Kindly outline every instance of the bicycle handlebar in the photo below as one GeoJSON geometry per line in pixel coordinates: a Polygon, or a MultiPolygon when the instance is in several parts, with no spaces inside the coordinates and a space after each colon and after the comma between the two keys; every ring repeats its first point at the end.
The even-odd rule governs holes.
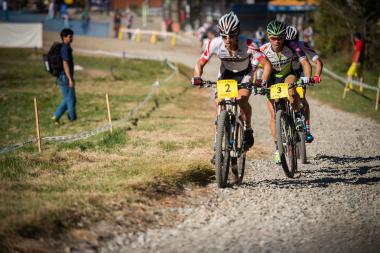
{"type": "MultiPolygon", "coordinates": [[[[207,88],[209,87],[216,88],[216,86],[217,82],[208,80],[203,80],[202,83],[201,88],[207,88]]],[[[251,90],[254,88],[253,83],[249,82],[247,83],[242,83],[238,84],[238,87],[239,89],[244,88],[251,90]]]]}
{"type": "MultiPolygon", "coordinates": [[[[301,80],[299,80],[295,82],[289,84],[289,89],[291,89],[295,87],[299,87],[314,86],[315,82],[316,83],[313,78],[310,78],[310,82],[306,83],[301,80]]],[[[270,90],[270,87],[256,87],[256,85],[253,89],[254,96],[255,95],[259,94],[261,95],[265,95],[269,94],[270,90]]]]}
{"type": "MultiPolygon", "coordinates": [[[[270,87],[258,87],[253,84],[255,83],[250,82],[248,83],[242,83],[237,86],[240,88],[245,88],[250,90],[253,91],[253,94],[256,95],[258,94],[263,95],[269,94],[270,90],[270,87]]],[[[299,80],[290,84],[289,85],[289,89],[293,88],[294,87],[301,87],[312,86],[316,83],[313,78],[310,78],[310,82],[306,83],[301,80],[299,80]]],[[[201,83],[200,88],[207,88],[211,87],[212,88],[216,88],[217,81],[206,80],[202,80],[202,85],[201,83]]]]}

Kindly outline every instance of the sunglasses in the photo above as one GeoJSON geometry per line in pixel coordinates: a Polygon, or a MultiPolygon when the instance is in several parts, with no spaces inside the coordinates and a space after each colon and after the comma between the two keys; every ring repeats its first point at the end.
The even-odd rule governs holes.
{"type": "Polygon", "coordinates": [[[227,40],[225,39],[231,38],[229,39],[233,39],[237,37],[237,34],[234,34],[230,35],[221,35],[222,39],[227,40]]]}
{"type": "Polygon", "coordinates": [[[285,39],[283,38],[285,37],[279,36],[281,37],[273,36],[269,36],[269,40],[278,41],[285,39]]]}

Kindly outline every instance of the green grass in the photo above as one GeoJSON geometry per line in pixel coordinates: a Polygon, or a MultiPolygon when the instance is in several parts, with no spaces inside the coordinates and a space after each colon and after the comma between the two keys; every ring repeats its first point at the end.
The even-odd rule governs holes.
{"type": "Polygon", "coordinates": [[[113,131],[113,133],[104,133],[87,140],[80,140],[72,142],[64,142],[57,145],[59,151],[68,150],[93,151],[98,150],[109,152],[113,151],[114,152],[118,150],[122,146],[127,143],[128,139],[127,130],[125,129],[118,129],[113,131]]]}
{"type": "MultiPolygon", "coordinates": [[[[158,77],[163,80],[171,71],[157,61],[122,61],[118,59],[75,56],[76,63],[84,67],[84,71],[76,73],[78,103],[77,108],[78,120],[71,123],[64,116],[60,125],[55,127],[50,121],[50,117],[61,100],[61,94],[54,84],[54,78],[44,71],[39,55],[33,55],[30,50],[0,49],[0,62],[2,66],[0,73],[0,116],[3,120],[0,124],[0,146],[26,139],[35,136],[35,127],[33,96],[39,96],[39,113],[42,136],[73,134],[103,125],[108,122],[104,94],[108,91],[111,105],[112,119],[115,124],[112,134],[107,132],[82,140],[71,142],[43,143],[42,153],[38,153],[35,145],[29,145],[24,148],[0,156],[0,251],[14,250],[9,244],[16,245],[18,240],[44,238],[48,240],[54,240],[71,228],[77,228],[79,222],[87,226],[95,221],[113,219],[121,213],[134,223],[141,223],[145,216],[143,212],[134,222],[133,203],[138,202],[140,206],[145,198],[150,203],[171,195],[181,194],[186,184],[205,185],[213,179],[213,170],[208,161],[209,156],[208,151],[213,137],[206,131],[202,131],[212,115],[207,99],[197,95],[199,91],[184,89],[187,80],[182,79],[161,83],[159,96],[146,104],[136,116],[136,122],[123,121],[131,110],[135,106],[150,92],[152,82],[158,77]],[[109,69],[111,64],[114,68],[113,77],[109,69]]],[[[181,66],[182,71],[191,71],[181,66]]]]}
{"type": "MultiPolygon", "coordinates": [[[[343,84],[331,78],[326,74],[322,74],[322,83],[307,90],[309,95],[316,98],[321,101],[339,109],[357,114],[364,117],[369,117],[374,119],[380,123],[380,111],[375,112],[375,107],[376,91],[365,89],[363,95],[359,91],[359,87],[354,86],[354,91],[350,91],[346,93],[346,99],[342,98],[344,88],[343,84]]],[[[351,62],[351,58],[348,54],[344,56],[337,56],[325,59],[323,59],[324,63],[327,68],[343,77],[346,77],[346,72],[351,62]]],[[[376,72],[365,70],[365,82],[376,87],[378,77],[376,72]]]]}
{"type": "MultiPolygon", "coordinates": [[[[39,112],[41,135],[46,136],[71,134],[91,129],[107,122],[107,114],[105,100],[105,92],[109,93],[113,121],[126,118],[129,111],[141,101],[151,89],[151,84],[159,77],[164,77],[172,72],[161,63],[153,61],[127,60],[108,58],[94,58],[82,56],[75,57],[75,63],[83,66],[85,70],[75,74],[77,99],[77,110],[78,120],[74,123],[70,123],[64,114],[61,120],[63,124],[57,127],[49,121],[62,99],[59,87],[55,85],[55,79],[44,70],[41,60],[41,55],[33,55],[30,50],[0,49],[0,63],[4,63],[0,71],[0,116],[3,120],[0,130],[3,134],[0,137],[0,146],[14,143],[31,138],[35,135],[35,125],[33,97],[38,97],[39,103],[39,112]],[[112,65],[114,69],[114,75],[118,76],[117,81],[114,80],[109,70],[112,65]]],[[[162,89],[169,89],[176,84],[169,82],[162,89]]]]}

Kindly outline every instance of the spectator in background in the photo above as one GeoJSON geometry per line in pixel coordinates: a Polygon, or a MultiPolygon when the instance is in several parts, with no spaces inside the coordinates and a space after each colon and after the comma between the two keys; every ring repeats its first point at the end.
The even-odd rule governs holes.
{"type": "MultiPolygon", "coordinates": [[[[129,8],[126,9],[125,18],[125,24],[127,29],[131,29],[133,24],[133,15],[129,8]]],[[[128,38],[131,39],[132,35],[129,31],[128,34],[128,38]]]]}
{"type": "Polygon", "coordinates": [[[264,29],[263,31],[263,27],[260,26],[255,33],[254,38],[253,40],[255,44],[259,47],[266,43],[265,34],[264,29]]]}
{"type": "Polygon", "coordinates": [[[207,21],[203,23],[201,27],[199,27],[196,33],[197,36],[200,41],[200,45],[202,51],[203,48],[203,43],[206,38],[207,40],[208,35],[209,34],[207,34],[210,29],[213,29],[214,25],[213,21],[211,16],[208,16],[206,20],[207,21]]]}
{"type": "Polygon", "coordinates": [[[165,19],[166,31],[168,32],[172,32],[172,27],[173,21],[171,17],[169,17],[165,19]]]}
{"type": "Polygon", "coordinates": [[[54,18],[55,6],[54,0],[51,0],[48,7],[48,14],[45,19],[45,20],[49,20],[54,18]]]}
{"type": "Polygon", "coordinates": [[[305,43],[309,43],[307,44],[312,48],[314,47],[313,36],[313,29],[311,25],[309,25],[309,26],[305,28],[303,32],[304,40],[305,43]]]}
{"type": "Polygon", "coordinates": [[[116,9],[114,15],[114,20],[113,18],[114,26],[114,38],[118,38],[118,36],[121,24],[121,15],[119,9],[116,9]]]}
{"type": "Polygon", "coordinates": [[[104,12],[107,17],[109,16],[109,7],[110,1],[108,0],[104,0],[103,3],[104,7],[103,5],[104,9],[104,12]]]}
{"type": "Polygon", "coordinates": [[[82,13],[81,20],[82,18],[82,29],[84,34],[87,34],[89,29],[90,23],[90,17],[89,12],[87,7],[85,7],[82,13]]]}
{"type": "Polygon", "coordinates": [[[65,13],[63,16],[64,26],[63,24],[64,28],[70,28],[70,23],[69,19],[70,20],[69,14],[70,13],[66,12],[65,13]]]}
{"type": "Polygon", "coordinates": [[[67,11],[67,5],[64,3],[63,2],[60,6],[59,13],[60,11],[60,17],[62,17],[63,18],[67,11]]]}
{"type": "Polygon", "coordinates": [[[9,21],[10,19],[9,17],[8,4],[7,0],[3,0],[2,3],[2,8],[3,16],[5,21],[9,21]]]}
{"type": "Polygon", "coordinates": [[[355,33],[354,38],[354,52],[353,59],[352,63],[347,72],[348,80],[348,87],[349,89],[353,89],[353,85],[352,83],[353,77],[359,78],[362,80],[363,76],[363,72],[364,54],[365,54],[364,49],[364,42],[360,33],[355,33]]]}
{"type": "Polygon", "coordinates": [[[208,43],[213,39],[216,37],[217,33],[217,31],[212,28],[211,28],[206,32],[207,36],[204,40],[203,38],[203,45],[201,49],[201,53],[203,53],[207,48],[208,43]]]}
{"type": "Polygon", "coordinates": [[[66,28],[61,31],[60,35],[62,42],[60,51],[60,55],[62,59],[63,69],[59,75],[56,82],[60,87],[63,96],[63,100],[55,112],[52,120],[54,124],[59,124],[59,120],[66,110],[67,111],[69,120],[73,122],[77,118],[75,105],[76,106],[75,84],[74,77],[74,62],[72,52],[71,44],[73,41],[74,32],[70,29],[66,28]]]}

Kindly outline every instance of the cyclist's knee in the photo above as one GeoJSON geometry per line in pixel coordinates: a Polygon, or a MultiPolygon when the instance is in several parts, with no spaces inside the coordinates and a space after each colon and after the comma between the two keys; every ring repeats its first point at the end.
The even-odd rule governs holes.
{"type": "Polygon", "coordinates": [[[293,97],[294,98],[295,97],[297,93],[295,88],[292,88],[288,90],[289,96],[293,97]]]}
{"type": "Polygon", "coordinates": [[[250,105],[248,99],[249,101],[249,98],[245,96],[242,96],[238,99],[237,99],[239,106],[243,108],[250,108],[250,105]]]}

